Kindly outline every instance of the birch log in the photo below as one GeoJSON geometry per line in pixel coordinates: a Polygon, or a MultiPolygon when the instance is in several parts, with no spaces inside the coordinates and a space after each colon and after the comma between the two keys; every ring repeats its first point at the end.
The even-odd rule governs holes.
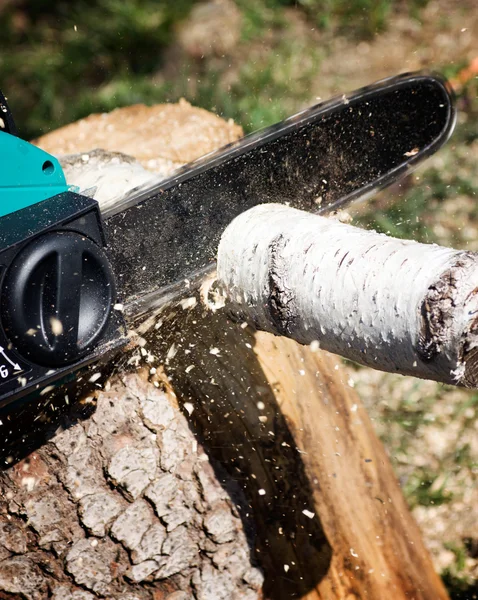
{"type": "MultiPolygon", "coordinates": [[[[7,600],[93,600],[100,597],[110,600],[384,600],[446,600],[446,594],[404,500],[387,457],[355,392],[347,384],[348,376],[335,357],[231,321],[226,310],[210,311],[195,294],[138,324],[132,339],[136,345],[110,369],[117,373],[74,406],[53,404],[49,396],[42,397],[38,414],[29,421],[11,416],[0,427],[10,435],[15,428],[18,453],[35,443],[35,451],[22,458],[16,454],[0,475],[0,598],[7,600]]],[[[98,172],[100,203],[115,200],[108,192],[108,172],[113,161],[112,178],[134,188],[138,165],[117,155],[89,150],[106,145],[110,152],[127,151],[138,156],[145,166],[161,171],[212,149],[238,135],[236,127],[183,103],[172,107],[133,107],[90,118],[53,133],[38,142],[52,152],[81,152],[65,162],[68,181],[83,188],[96,185],[91,173],[98,172]],[[89,175],[85,185],[81,173],[89,175]]]]}
{"type": "Polygon", "coordinates": [[[257,328],[294,339],[302,344],[319,344],[324,349],[376,369],[473,387],[478,385],[478,255],[442,247],[395,239],[281,205],[265,204],[254,208],[237,217],[223,234],[218,253],[218,281],[229,298],[233,310],[254,323],[257,328]]]}

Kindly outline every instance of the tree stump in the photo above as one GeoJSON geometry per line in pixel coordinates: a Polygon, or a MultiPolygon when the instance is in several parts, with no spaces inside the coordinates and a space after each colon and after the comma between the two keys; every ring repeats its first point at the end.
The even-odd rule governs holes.
{"type": "MultiPolygon", "coordinates": [[[[131,347],[112,367],[111,377],[76,403],[50,402],[49,396],[41,397],[36,417],[4,420],[2,430],[16,438],[15,451],[3,457],[7,464],[0,477],[0,598],[83,600],[99,598],[130,600],[211,600],[362,599],[407,598],[436,600],[448,598],[403,498],[384,449],[376,437],[361,402],[347,382],[348,376],[336,357],[269,334],[255,332],[250,325],[232,321],[225,309],[212,311],[197,292],[191,291],[189,297],[137,324],[131,347]],[[37,447],[27,456],[23,456],[34,443],[37,447]]],[[[239,136],[238,128],[183,102],[176,106],[133,107],[90,118],[43,137],[38,143],[55,155],[73,151],[84,153],[69,163],[72,175],[78,164],[90,162],[89,150],[99,146],[111,151],[126,151],[162,174],[239,136]]]]}

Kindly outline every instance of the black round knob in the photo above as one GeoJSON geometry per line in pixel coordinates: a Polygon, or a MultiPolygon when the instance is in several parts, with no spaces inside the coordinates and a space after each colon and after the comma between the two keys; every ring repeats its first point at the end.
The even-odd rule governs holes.
{"type": "Polygon", "coordinates": [[[25,246],[15,257],[6,274],[2,291],[2,323],[7,334],[14,346],[25,358],[44,366],[57,367],[71,363],[86,355],[100,340],[107,325],[115,299],[114,277],[105,252],[91,240],[78,233],[64,230],[45,233],[25,246]]]}

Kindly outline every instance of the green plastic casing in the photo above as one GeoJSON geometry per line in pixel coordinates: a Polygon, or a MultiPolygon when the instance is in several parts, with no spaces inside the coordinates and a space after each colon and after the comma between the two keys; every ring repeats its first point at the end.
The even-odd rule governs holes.
{"type": "Polygon", "coordinates": [[[66,182],[65,176],[57,159],[46,152],[14,135],[0,131],[0,217],[14,212],[47,199],[58,194],[68,191],[69,187],[66,182]]]}

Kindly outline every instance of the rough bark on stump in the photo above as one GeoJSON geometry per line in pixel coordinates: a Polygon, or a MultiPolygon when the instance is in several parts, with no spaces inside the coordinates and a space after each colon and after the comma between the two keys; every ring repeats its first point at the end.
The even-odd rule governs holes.
{"type": "MultiPolygon", "coordinates": [[[[438,599],[447,597],[403,500],[387,458],[355,393],[343,383],[344,373],[335,358],[266,334],[259,334],[230,321],[224,312],[211,313],[195,300],[169,309],[137,329],[143,337],[139,348],[130,355],[129,373],[114,376],[96,400],[85,399],[75,414],[85,410],[88,417],[79,420],[69,416],[47,444],[0,474],[0,598],[87,600],[102,598],[133,600],[285,599],[392,598],[438,599]]],[[[68,137],[68,150],[86,151],[102,142],[88,142],[99,123],[108,123],[103,133],[111,151],[124,151],[122,136],[133,127],[127,117],[134,114],[135,123],[152,116],[148,109],[135,108],[89,119],[47,138],[49,151],[55,152],[68,137]]],[[[204,114],[184,104],[177,111],[191,111],[182,119],[198,128],[192,132],[162,120],[163,131],[146,129],[135,141],[144,153],[150,143],[158,146],[158,137],[194,140],[197,156],[208,150],[210,121],[201,130],[204,114]]],[[[196,156],[181,156],[174,150],[177,163],[196,156]]],[[[227,138],[232,126],[222,125],[227,138]]],[[[52,412],[45,397],[45,413],[52,412]]]]}
{"type": "Polygon", "coordinates": [[[185,418],[176,407],[173,392],[152,386],[142,372],[116,379],[109,390],[99,394],[96,410],[90,419],[74,424],[56,434],[52,441],[1,475],[0,557],[0,590],[31,599],[53,598],[57,600],[107,598],[138,600],[170,598],[175,600],[201,598],[210,600],[236,598],[256,599],[262,582],[262,574],[251,565],[246,537],[234,503],[218,482],[203,450],[192,435],[185,418]],[[183,595],[170,595],[177,590],[185,591],[183,595]]]}

